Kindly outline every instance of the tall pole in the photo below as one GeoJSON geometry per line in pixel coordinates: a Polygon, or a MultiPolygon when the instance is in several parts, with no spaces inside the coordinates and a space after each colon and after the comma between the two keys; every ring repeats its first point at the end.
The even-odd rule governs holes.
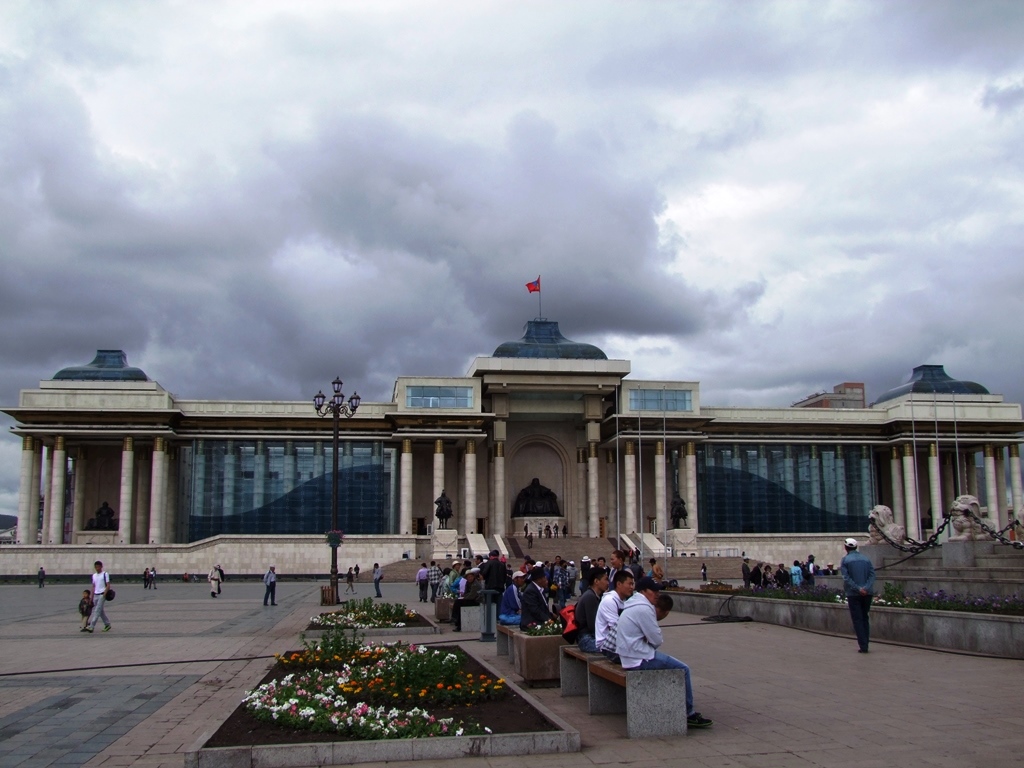
{"type": "MultiPolygon", "coordinates": [[[[358,409],[361,399],[356,392],[346,402],[342,390],[343,384],[339,377],[332,382],[333,396],[329,401],[321,390],[313,399],[315,410],[318,416],[324,417],[330,412],[333,423],[332,490],[331,505],[331,533],[338,531],[338,485],[340,416],[351,418],[358,409]]],[[[331,560],[330,583],[334,601],[338,603],[338,583],[337,546],[331,545],[331,560]]]]}
{"type": "MultiPolygon", "coordinates": [[[[338,531],[338,485],[340,409],[336,404],[332,404],[333,422],[332,482],[331,531],[338,531]]],[[[339,602],[338,580],[337,547],[331,546],[331,560],[330,583],[335,602],[339,602]]]]}

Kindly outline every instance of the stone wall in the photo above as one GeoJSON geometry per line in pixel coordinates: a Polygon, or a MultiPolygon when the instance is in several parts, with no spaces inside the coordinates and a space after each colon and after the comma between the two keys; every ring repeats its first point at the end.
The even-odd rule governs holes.
{"type": "MultiPolygon", "coordinates": [[[[0,547],[0,576],[34,576],[41,564],[51,576],[91,574],[95,560],[103,561],[107,570],[116,578],[119,573],[140,576],[146,567],[155,566],[161,579],[187,572],[205,576],[215,564],[220,564],[228,576],[262,575],[272,563],[282,578],[292,575],[328,575],[330,568],[330,550],[320,535],[294,536],[224,535],[189,544],[96,546],[91,545],[34,546],[18,545],[0,547]]],[[[375,561],[384,564],[402,560],[406,552],[410,558],[421,560],[429,556],[430,537],[400,536],[347,536],[338,553],[338,566],[341,573],[358,563],[362,573],[369,574],[375,561]]]]}

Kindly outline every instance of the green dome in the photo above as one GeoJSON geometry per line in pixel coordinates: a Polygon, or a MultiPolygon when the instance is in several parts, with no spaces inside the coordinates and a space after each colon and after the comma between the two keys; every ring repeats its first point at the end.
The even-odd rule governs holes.
{"type": "Polygon", "coordinates": [[[52,379],[57,380],[100,381],[149,381],[148,376],[139,368],[128,366],[126,354],[123,350],[98,350],[93,361],[87,365],[66,367],[57,372],[52,379]]]}
{"type": "Polygon", "coordinates": [[[911,393],[970,395],[989,394],[988,390],[983,386],[975,382],[952,379],[944,370],[944,365],[922,365],[914,368],[909,380],[903,384],[884,393],[873,404],[878,404],[911,393]]]}
{"type": "Polygon", "coordinates": [[[567,339],[559,332],[558,322],[539,319],[527,322],[526,332],[520,340],[506,342],[498,346],[492,356],[497,358],[574,359],[607,360],[606,354],[596,346],[567,339]]]}

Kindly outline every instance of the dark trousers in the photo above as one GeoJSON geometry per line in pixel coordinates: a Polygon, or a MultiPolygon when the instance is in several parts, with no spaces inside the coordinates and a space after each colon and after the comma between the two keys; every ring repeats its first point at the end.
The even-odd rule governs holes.
{"type": "Polygon", "coordinates": [[[419,592],[419,602],[427,602],[427,597],[428,583],[426,580],[418,582],[419,592]]]}
{"type": "Polygon", "coordinates": [[[864,651],[868,650],[870,630],[869,625],[869,611],[872,600],[872,595],[858,595],[847,595],[847,600],[854,629],[860,650],[864,651]]]}
{"type": "Polygon", "coordinates": [[[264,599],[264,606],[268,605],[268,599],[271,604],[276,604],[276,581],[266,585],[266,589],[264,599]]]}

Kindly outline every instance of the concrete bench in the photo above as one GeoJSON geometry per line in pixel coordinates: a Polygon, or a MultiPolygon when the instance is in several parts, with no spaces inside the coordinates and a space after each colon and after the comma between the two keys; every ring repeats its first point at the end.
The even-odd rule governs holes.
{"type": "Polygon", "coordinates": [[[505,655],[511,664],[514,657],[514,643],[513,638],[515,634],[521,631],[518,627],[498,624],[497,629],[497,635],[496,639],[498,656],[505,655]]]}
{"type": "Polygon", "coordinates": [[[686,735],[685,670],[627,670],[599,655],[582,653],[578,648],[567,646],[562,649],[560,660],[562,696],[588,696],[588,713],[593,714],[626,713],[628,738],[635,738],[686,735]]]}
{"type": "Polygon", "coordinates": [[[461,631],[464,634],[480,634],[482,623],[482,606],[463,606],[460,611],[461,631]]]}

